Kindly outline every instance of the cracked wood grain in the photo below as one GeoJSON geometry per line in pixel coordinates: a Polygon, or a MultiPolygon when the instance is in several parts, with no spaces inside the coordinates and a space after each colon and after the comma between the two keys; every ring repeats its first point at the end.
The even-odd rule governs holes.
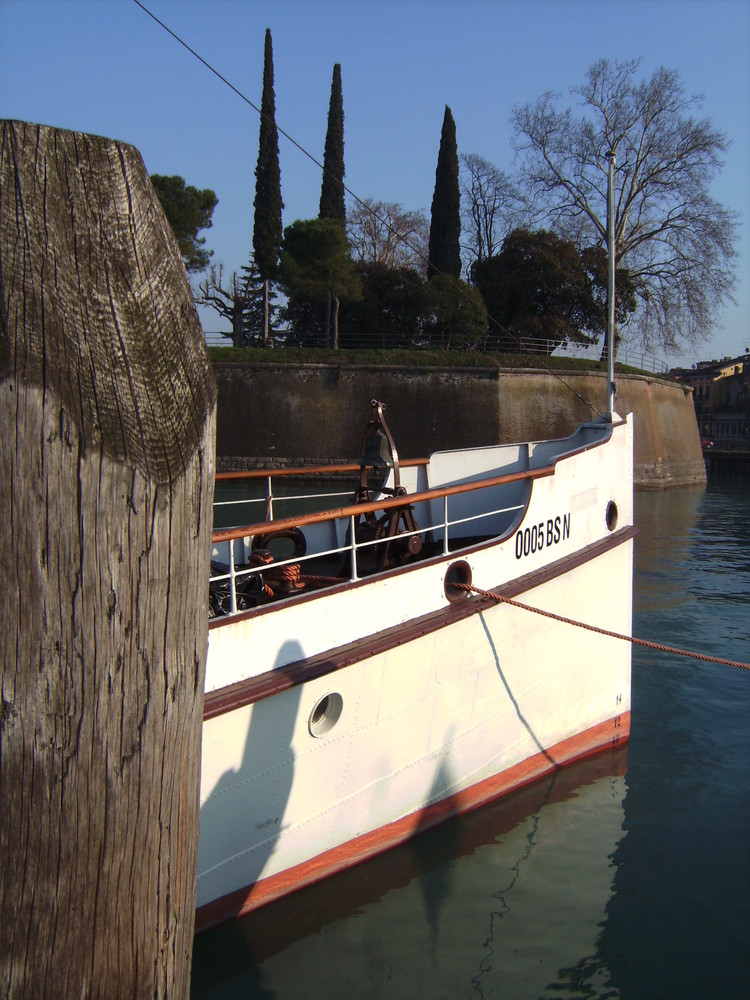
{"type": "Polygon", "coordinates": [[[207,585],[213,487],[216,389],[181,258],[136,149],[113,141],[19,122],[0,125],[0,529],[0,640],[3,658],[0,686],[0,995],[12,997],[188,997],[193,928],[203,686],[207,640],[207,585]]]}

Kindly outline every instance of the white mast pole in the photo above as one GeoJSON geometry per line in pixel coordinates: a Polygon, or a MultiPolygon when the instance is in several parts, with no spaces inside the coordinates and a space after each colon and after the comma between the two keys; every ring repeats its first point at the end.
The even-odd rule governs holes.
{"type": "Polygon", "coordinates": [[[615,151],[611,150],[606,154],[609,162],[608,181],[607,225],[608,261],[608,310],[606,335],[607,339],[607,409],[605,415],[607,421],[612,422],[614,409],[614,399],[616,388],[614,380],[615,324],[615,275],[616,261],[615,238],[614,185],[615,151]]]}

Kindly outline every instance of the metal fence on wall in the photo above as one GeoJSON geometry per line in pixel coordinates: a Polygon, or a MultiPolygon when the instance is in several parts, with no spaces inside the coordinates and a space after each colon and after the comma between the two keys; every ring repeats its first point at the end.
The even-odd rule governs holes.
{"type": "MultiPolygon", "coordinates": [[[[578,359],[600,360],[602,351],[601,344],[589,345],[571,343],[563,345],[541,339],[524,338],[520,343],[517,351],[513,353],[519,356],[527,354],[536,355],[543,359],[548,356],[578,359]]],[[[616,360],[620,364],[657,374],[666,374],[668,370],[666,362],[636,347],[622,343],[618,349],[616,360]]],[[[345,351],[350,347],[354,349],[383,349],[387,347],[379,337],[357,334],[352,343],[347,344],[348,337],[342,339],[341,349],[345,351]]],[[[218,331],[204,331],[207,345],[227,347],[232,346],[231,334],[218,331]]],[[[435,349],[435,345],[426,344],[411,344],[408,350],[435,349]]],[[[498,353],[490,344],[473,349],[490,353],[498,353]]],[[[284,337],[273,338],[280,347],[284,344],[284,337]]]]}

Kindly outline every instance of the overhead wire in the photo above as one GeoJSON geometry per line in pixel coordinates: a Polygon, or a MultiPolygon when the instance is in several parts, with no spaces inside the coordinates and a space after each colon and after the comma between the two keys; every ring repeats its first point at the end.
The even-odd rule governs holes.
{"type": "MultiPolygon", "coordinates": [[[[573,625],[636,644],[678,655],[686,656],[706,661],[750,669],[750,664],[710,656],[616,633],[554,614],[474,587],[465,586],[465,589],[500,602],[505,603],[573,625]]],[[[260,116],[264,116],[263,110],[161,20],[139,0],[132,0],[136,5],[260,116]]],[[[367,203],[339,179],[343,189],[380,224],[384,226],[426,264],[428,263],[420,249],[414,246],[385,219],[378,216],[367,203]]],[[[273,123],[279,133],[322,171],[326,171],[324,165],[287,132],[273,118],[273,123]]],[[[593,404],[567,383],[565,379],[536,355],[529,355],[536,364],[540,363],[585,405],[595,412],[596,408],[593,404]]],[[[509,337],[520,345],[520,340],[490,315],[490,320],[509,337]]],[[[437,273],[453,281],[453,276],[444,274],[435,268],[437,273]]]]}
{"type": "MultiPolygon", "coordinates": [[[[281,135],[323,172],[333,176],[319,160],[279,125],[275,118],[265,115],[263,110],[155,14],[140,0],[132,0],[138,7],[236,95],[259,115],[273,124],[281,135]]],[[[575,389],[556,371],[539,356],[523,350],[521,340],[488,313],[488,319],[520,348],[520,354],[533,360],[535,365],[540,365],[570,391],[574,396],[595,414],[597,407],[575,389]]],[[[419,248],[414,246],[391,225],[388,220],[377,215],[370,206],[343,182],[340,178],[334,177],[341,185],[344,191],[352,198],[381,225],[385,226],[390,234],[395,236],[427,266],[429,262],[419,248]]],[[[443,272],[432,264],[434,272],[452,282],[458,293],[464,294],[461,286],[457,284],[454,277],[443,272]]]]}

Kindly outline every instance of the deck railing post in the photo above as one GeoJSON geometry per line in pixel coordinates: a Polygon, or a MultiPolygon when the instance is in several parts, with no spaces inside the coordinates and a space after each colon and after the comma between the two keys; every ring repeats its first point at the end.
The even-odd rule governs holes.
{"type": "Polygon", "coordinates": [[[229,543],[229,559],[230,581],[230,610],[232,614],[237,613],[236,582],[236,575],[234,551],[234,546],[235,540],[231,539],[229,543]]]}
{"type": "Polygon", "coordinates": [[[354,515],[350,515],[351,565],[351,577],[352,581],[356,581],[358,578],[357,555],[356,534],[356,523],[354,515]]]}
{"type": "Polygon", "coordinates": [[[449,551],[448,524],[448,498],[447,495],[443,497],[443,521],[444,531],[443,554],[447,555],[449,551]]]}

